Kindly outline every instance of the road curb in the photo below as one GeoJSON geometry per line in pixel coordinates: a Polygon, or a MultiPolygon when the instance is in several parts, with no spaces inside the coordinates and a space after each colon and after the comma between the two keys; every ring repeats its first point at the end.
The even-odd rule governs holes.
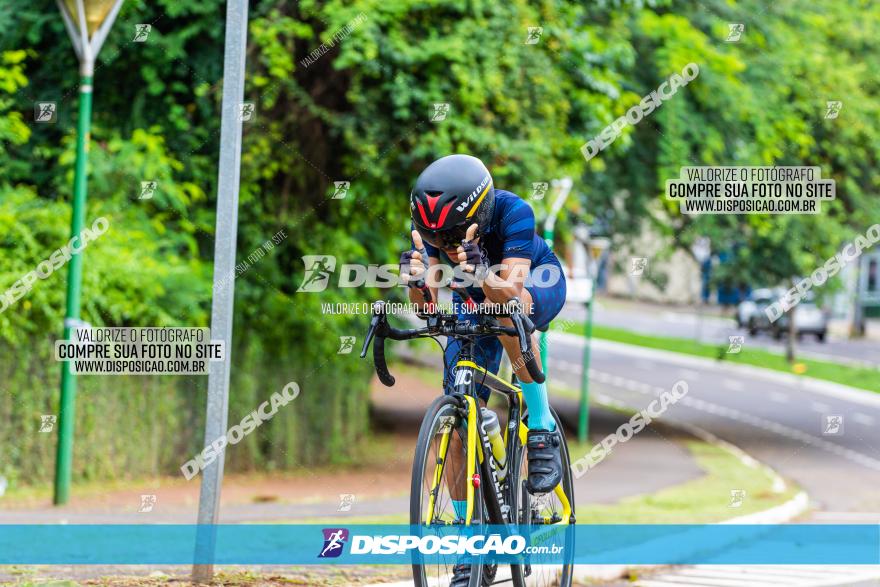
{"type": "MultiPolygon", "coordinates": [[[[615,351],[622,354],[637,355],[643,358],[653,358],[684,366],[709,367],[736,374],[762,378],[769,381],[795,387],[823,395],[874,407],[880,407],[880,393],[805,376],[801,376],[749,365],[738,364],[624,343],[593,338],[590,345],[595,349],[615,351]]],[[[580,335],[551,330],[551,336],[582,347],[585,339],[580,335]]]]}
{"type": "MultiPolygon", "coordinates": [[[[752,525],[779,524],[789,522],[809,509],[809,497],[804,491],[800,491],[790,500],[766,510],[732,518],[718,523],[726,525],[733,524],[752,525]]],[[[690,433],[700,439],[731,453],[748,466],[762,469],[774,479],[774,488],[781,484],[780,491],[784,491],[785,481],[774,469],[756,459],[738,447],[697,426],[685,423],[665,423],[690,433]]],[[[574,578],[581,581],[612,580],[626,577],[632,569],[649,568],[657,568],[663,565],[575,565],[574,578]]],[[[689,553],[680,553],[685,556],[689,553]]]]}

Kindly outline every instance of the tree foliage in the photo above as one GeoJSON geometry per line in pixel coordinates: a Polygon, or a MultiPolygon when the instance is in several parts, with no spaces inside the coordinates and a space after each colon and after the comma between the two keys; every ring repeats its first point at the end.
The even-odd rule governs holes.
{"type": "MultiPolygon", "coordinates": [[[[878,10],[865,0],[775,3],[725,0],[585,3],[568,1],[394,0],[256,1],[251,6],[245,99],[255,105],[255,118],[244,125],[238,243],[240,262],[282,229],[289,237],[237,276],[231,421],[238,419],[291,379],[304,391],[289,410],[229,454],[234,468],[285,467],[342,458],[367,430],[366,403],[369,367],[353,355],[336,355],[340,336],[362,335],[364,316],[326,314],[322,302],[362,302],[403,292],[331,287],[321,295],[297,292],[304,273],[302,255],[332,254],[342,263],[387,263],[408,243],[408,188],[429,161],[452,152],[471,153],[487,161],[498,186],[529,197],[533,183],[571,175],[577,193],[561,223],[599,217],[621,242],[651,226],[662,233],[671,247],[688,247],[698,235],[710,235],[716,247],[735,247],[737,276],[762,281],[803,273],[877,216],[877,66],[878,10]],[[685,165],[818,165],[838,183],[838,199],[818,216],[683,217],[662,199],[663,183],[685,165]],[[699,63],[700,77],[587,164],[579,147],[688,62],[699,63]],[[724,43],[729,21],[747,24],[743,42],[724,43]],[[823,119],[825,100],[842,99],[845,106],[838,120],[823,119]],[[336,181],[351,182],[345,199],[331,197],[336,181]],[[445,120],[433,120],[436,104],[449,104],[445,120]],[[527,42],[530,27],[542,27],[537,42],[527,42]]],[[[87,222],[104,214],[112,228],[85,252],[83,318],[95,325],[207,325],[210,308],[224,19],[221,0],[127,1],[96,66],[87,222]],[[141,181],[157,181],[153,199],[138,199],[141,181]],[[152,25],[147,42],[133,42],[134,25],[152,25]]],[[[77,66],[59,17],[44,6],[14,0],[0,18],[0,292],[67,241],[76,117],[77,66]],[[36,101],[58,102],[57,124],[36,124],[31,113],[36,101]]],[[[121,439],[132,415],[150,411],[144,389],[151,390],[157,413],[178,415],[144,425],[166,452],[147,466],[127,458],[126,474],[173,470],[200,445],[202,381],[119,379],[81,379],[81,399],[128,415],[83,412],[77,460],[79,475],[113,475],[97,439],[113,430],[121,439]],[[109,386],[119,395],[110,403],[99,402],[109,386]]],[[[56,408],[57,366],[46,358],[62,322],[65,272],[60,270],[0,315],[4,380],[0,385],[0,409],[17,423],[0,434],[0,442],[33,433],[33,418],[56,408]]],[[[29,442],[0,465],[34,479],[42,473],[23,464],[30,450],[49,460],[52,446],[29,442]]],[[[137,454],[136,442],[120,442],[120,453],[137,454]]],[[[531,200],[540,219],[549,201],[531,200]]]]}

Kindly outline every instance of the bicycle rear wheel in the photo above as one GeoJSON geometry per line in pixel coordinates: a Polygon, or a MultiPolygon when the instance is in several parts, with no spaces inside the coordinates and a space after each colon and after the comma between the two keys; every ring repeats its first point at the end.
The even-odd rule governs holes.
{"type": "MultiPolygon", "coordinates": [[[[570,508],[569,520],[565,519],[565,509],[563,501],[558,493],[552,492],[535,496],[530,494],[526,487],[528,472],[527,447],[520,444],[517,436],[518,447],[515,453],[515,462],[509,473],[515,476],[510,482],[511,506],[517,514],[517,522],[523,529],[532,528],[537,532],[541,528],[556,524],[566,524],[575,518],[575,505],[573,480],[568,449],[562,424],[556,412],[550,408],[562,439],[561,453],[563,466],[561,487],[570,508]]],[[[568,532],[565,540],[562,563],[559,554],[530,554],[528,564],[510,565],[514,587],[571,587],[573,575],[573,565],[570,561],[574,550],[573,532],[568,532]]]]}
{"type": "MultiPolygon", "coordinates": [[[[459,413],[458,400],[450,396],[443,396],[436,399],[429,408],[421,424],[413,465],[410,507],[410,523],[414,526],[448,527],[464,523],[454,508],[452,502],[453,487],[462,500],[471,479],[466,479],[466,431],[459,413]],[[450,464],[450,455],[456,461],[450,464]]],[[[452,585],[454,567],[459,564],[457,555],[450,555],[445,559],[441,557],[436,564],[412,564],[415,587],[435,587],[452,585]]],[[[455,587],[480,587],[482,577],[482,565],[472,564],[469,569],[469,580],[455,583],[455,587]]],[[[483,519],[483,505],[482,494],[479,487],[474,487],[473,525],[483,519]]]]}

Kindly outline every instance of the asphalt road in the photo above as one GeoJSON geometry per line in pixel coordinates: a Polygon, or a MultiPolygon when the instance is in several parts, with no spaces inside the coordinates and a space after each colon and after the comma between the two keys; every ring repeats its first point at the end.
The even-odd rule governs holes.
{"type": "MultiPolygon", "coordinates": [[[[801,383],[792,383],[789,376],[732,367],[676,354],[594,340],[592,350],[592,393],[635,407],[646,407],[662,390],[670,390],[677,381],[684,380],[688,386],[688,394],[668,409],[661,420],[698,426],[739,447],[804,488],[812,498],[815,511],[809,520],[823,522],[880,523],[880,394],[854,393],[851,397],[825,393],[801,383]],[[841,426],[828,428],[834,417],[840,417],[841,426]]],[[[583,341],[579,335],[550,333],[550,379],[579,389],[583,341]]]]}
{"type": "MultiPolygon", "coordinates": [[[[670,353],[594,340],[591,352],[591,392],[595,398],[642,409],[680,380],[687,384],[687,394],[660,416],[667,423],[697,426],[737,446],[805,489],[811,499],[811,511],[798,522],[880,524],[880,393],[831,393],[821,385],[814,388],[790,376],[728,366],[670,353]]],[[[838,585],[859,587],[880,586],[880,570],[870,567],[737,566],[704,566],[645,570],[636,587],[695,587],[702,586],[753,587],[760,585],[811,587],[838,585]]],[[[550,379],[578,389],[581,380],[584,339],[574,334],[550,333],[550,379]]],[[[649,476],[663,464],[655,462],[642,474],[649,476]]],[[[618,581],[608,585],[634,585],[628,581],[618,581]]]]}
{"type": "MultiPolygon", "coordinates": [[[[766,332],[751,337],[746,330],[738,328],[734,320],[709,313],[700,316],[694,308],[682,309],[603,299],[598,301],[593,323],[605,326],[621,328],[640,333],[692,339],[711,344],[728,342],[731,335],[744,335],[746,345],[770,350],[782,354],[785,349],[785,340],[776,341],[766,332]]],[[[808,335],[797,341],[797,348],[802,356],[847,363],[865,363],[880,366],[880,341],[863,339],[857,340],[840,339],[830,334],[825,344],[818,342],[814,336],[808,335]]],[[[559,316],[580,321],[585,320],[586,313],[583,304],[568,304],[559,316]]]]}

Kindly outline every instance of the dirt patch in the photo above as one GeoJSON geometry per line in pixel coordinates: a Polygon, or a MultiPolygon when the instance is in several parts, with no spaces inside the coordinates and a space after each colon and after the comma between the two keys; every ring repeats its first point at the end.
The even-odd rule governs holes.
{"type": "MultiPolygon", "coordinates": [[[[217,571],[210,585],[228,587],[255,587],[294,586],[335,587],[366,585],[384,581],[393,582],[411,578],[410,568],[401,566],[327,566],[273,568],[269,567],[260,567],[224,569],[217,571]]],[[[190,587],[190,567],[165,568],[161,571],[154,568],[144,568],[142,573],[120,573],[118,568],[98,567],[92,566],[69,572],[64,569],[55,569],[47,567],[21,569],[18,573],[10,575],[3,572],[0,566],[0,578],[4,585],[23,587],[51,585],[55,587],[96,586],[119,587],[144,587],[167,586],[190,587]],[[66,577],[63,579],[53,579],[49,577],[66,577]]]]}

